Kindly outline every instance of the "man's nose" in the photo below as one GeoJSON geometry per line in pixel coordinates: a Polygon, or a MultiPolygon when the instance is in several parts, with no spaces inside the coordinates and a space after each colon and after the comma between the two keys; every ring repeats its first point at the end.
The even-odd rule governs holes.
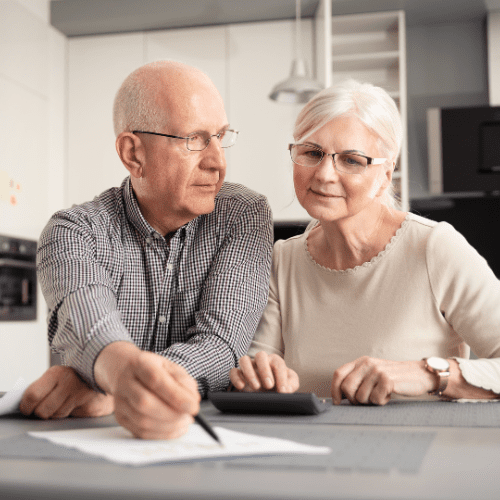
{"type": "Polygon", "coordinates": [[[210,141],[207,147],[204,151],[206,157],[208,161],[203,163],[206,168],[214,168],[221,169],[226,167],[225,155],[224,148],[222,148],[219,139],[216,134],[210,137],[210,141]]]}

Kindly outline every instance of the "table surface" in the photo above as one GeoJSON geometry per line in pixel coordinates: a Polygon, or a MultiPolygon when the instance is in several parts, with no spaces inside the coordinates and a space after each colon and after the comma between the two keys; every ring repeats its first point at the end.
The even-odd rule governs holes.
{"type": "MultiPolygon", "coordinates": [[[[50,459],[34,454],[20,446],[19,456],[5,456],[2,452],[2,440],[6,451],[8,443],[28,443],[27,432],[117,425],[113,416],[94,419],[71,418],[55,421],[43,421],[16,415],[0,417],[0,496],[1,500],[18,499],[121,499],[240,499],[403,499],[480,500],[500,498],[500,426],[466,427],[393,425],[355,425],[320,423],[313,417],[295,421],[286,417],[253,420],[248,418],[236,419],[217,414],[209,402],[204,401],[201,408],[213,424],[244,432],[266,434],[312,444],[323,444],[332,447],[333,453],[327,456],[259,457],[154,465],[143,467],[122,466],[89,457],[77,459],[55,454],[50,459]]],[[[457,412],[457,404],[448,404],[443,411],[457,412]]],[[[474,409],[489,406],[478,403],[474,409]]]]}

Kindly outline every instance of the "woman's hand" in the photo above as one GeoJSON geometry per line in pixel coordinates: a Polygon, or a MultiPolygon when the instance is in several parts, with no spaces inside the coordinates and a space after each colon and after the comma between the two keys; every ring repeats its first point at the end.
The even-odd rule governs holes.
{"type": "Polygon", "coordinates": [[[396,394],[411,397],[422,395],[434,390],[437,382],[436,376],[429,372],[425,367],[424,361],[392,361],[373,358],[365,356],[357,359],[340,367],[334,372],[331,389],[332,400],[333,404],[339,404],[344,396],[353,404],[366,404],[385,405],[390,399],[392,394],[396,394]]]}
{"type": "Polygon", "coordinates": [[[253,360],[248,356],[243,356],[239,361],[239,368],[233,368],[230,373],[230,378],[233,385],[237,390],[246,392],[267,391],[274,390],[281,393],[292,393],[298,390],[299,386],[299,379],[297,373],[293,370],[287,367],[283,359],[279,356],[275,354],[268,355],[265,351],[258,352],[253,360]]]}

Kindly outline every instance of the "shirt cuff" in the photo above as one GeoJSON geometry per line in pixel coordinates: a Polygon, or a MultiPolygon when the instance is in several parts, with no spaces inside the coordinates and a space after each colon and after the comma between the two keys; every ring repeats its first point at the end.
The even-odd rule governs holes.
{"type": "Polygon", "coordinates": [[[94,366],[97,358],[103,349],[112,343],[119,341],[123,341],[133,343],[133,341],[128,334],[124,327],[118,313],[108,315],[106,319],[100,322],[97,326],[95,334],[91,334],[89,340],[84,344],[83,348],[79,353],[78,351],[72,352],[68,364],[76,369],[79,373],[93,389],[104,394],[104,392],[98,385],[95,380],[94,373],[94,366]]]}
{"type": "Polygon", "coordinates": [[[465,380],[471,385],[495,392],[495,393],[500,394],[500,358],[488,359],[483,358],[474,360],[459,358],[455,358],[459,364],[460,369],[465,380]]]}

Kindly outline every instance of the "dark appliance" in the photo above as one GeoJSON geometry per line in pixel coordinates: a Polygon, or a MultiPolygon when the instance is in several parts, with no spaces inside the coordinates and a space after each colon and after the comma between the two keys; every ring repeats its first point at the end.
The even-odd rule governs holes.
{"type": "Polygon", "coordinates": [[[0,321],[20,321],[37,320],[37,289],[36,266],[36,251],[37,245],[36,241],[29,240],[0,235],[0,321]]]}
{"type": "Polygon", "coordinates": [[[431,194],[462,193],[478,193],[497,194],[500,190],[500,107],[492,106],[448,108],[432,108],[427,110],[429,168],[429,189],[431,194]]]}

